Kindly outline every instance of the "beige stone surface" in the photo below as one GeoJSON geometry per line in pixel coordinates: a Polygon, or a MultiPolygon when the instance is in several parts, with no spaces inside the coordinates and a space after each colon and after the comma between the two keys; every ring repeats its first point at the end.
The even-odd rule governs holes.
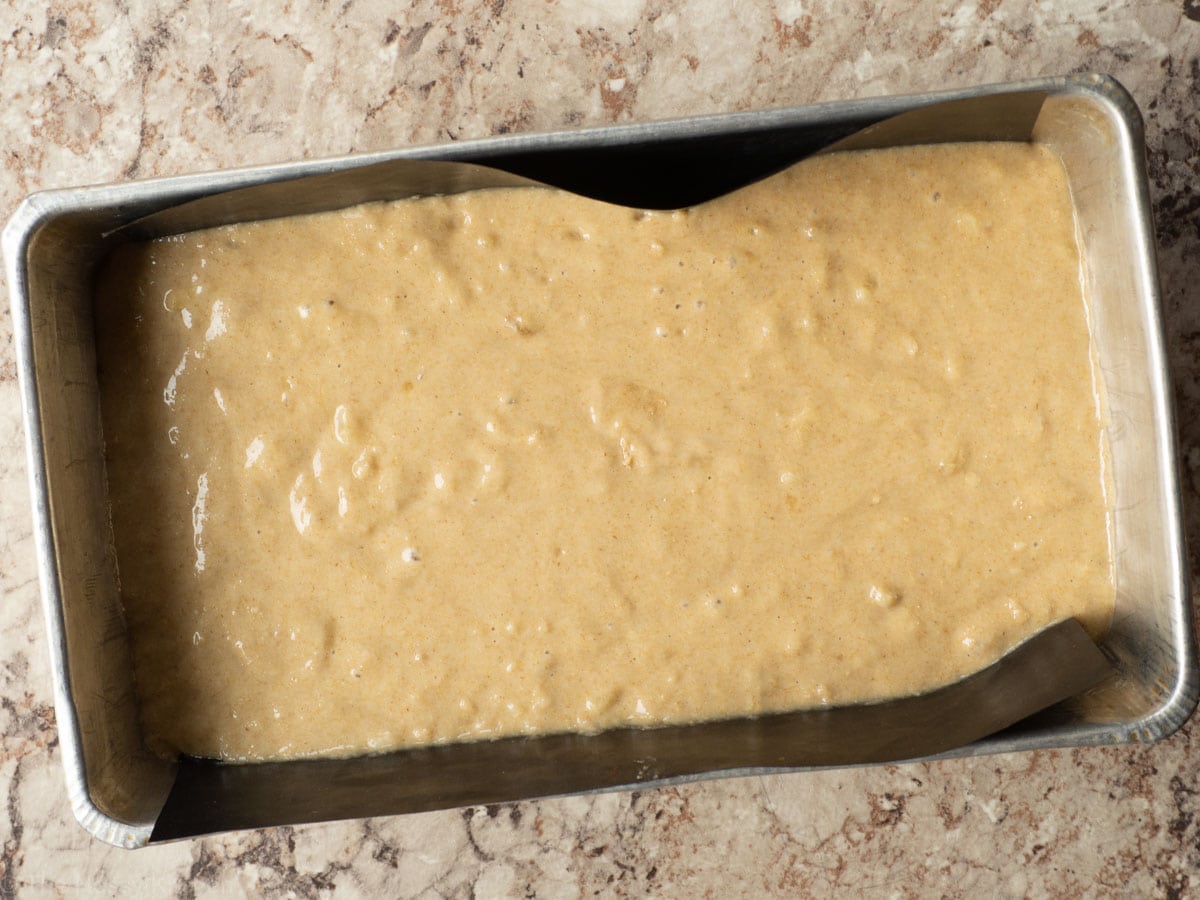
{"type": "MultiPolygon", "coordinates": [[[[1132,91],[1146,115],[1152,189],[1181,432],[1188,524],[1200,538],[1200,303],[1200,4],[1193,0],[1092,5],[1060,0],[727,3],[714,0],[462,0],[270,4],[215,0],[163,4],[72,0],[46,5],[17,0],[0,7],[0,216],[28,191],[513,132],[603,124],[949,87],[1076,71],[1110,72],[1132,91]]],[[[92,841],[70,816],[58,757],[46,645],[37,594],[10,321],[5,303],[0,312],[0,785],[7,812],[0,821],[0,896],[478,896],[1013,896],[1190,896],[1200,889],[1200,754],[1192,725],[1158,745],[1080,750],[698,783],[684,787],[236,834],[128,852],[92,841]]]]}

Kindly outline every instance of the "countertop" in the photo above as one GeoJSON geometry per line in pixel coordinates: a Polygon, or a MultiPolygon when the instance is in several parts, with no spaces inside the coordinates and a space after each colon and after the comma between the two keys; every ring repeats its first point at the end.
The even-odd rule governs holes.
{"type": "MultiPolygon", "coordinates": [[[[1132,91],[1146,116],[1151,181],[1182,447],[1193,576],[1200,533],[1200,52],[1200,2],[1112,2],[1093,12],[1067,0],[1000,0],[872,3],[631,0],[424,0],[402,5],[369,0],[274,5],[217,0],[167,5],[79,0],[44,4],[19,0],[0,9],[0,218],[30,191],[489,135],[769,107],[1085,71],[1112,73],[1132,91]]],[[[1200,743],[1194,723],[1163,743],[704,782],[680,787],[234,834],[128,852],[95,842],[74,822],[63,785],[35,566],[8,303],[0,305],[0,786],[6,811],[1,824],[0,896],[401,896],[790,896],[850,892],[857,896],[1194,896],[1200,892],[1200,743]]]]}

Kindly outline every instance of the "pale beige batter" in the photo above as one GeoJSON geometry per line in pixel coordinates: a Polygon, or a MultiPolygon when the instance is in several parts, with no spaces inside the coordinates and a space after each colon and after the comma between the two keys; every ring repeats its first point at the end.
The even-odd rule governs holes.
{"type": "Polygon", "coordinates": [[[689,212],[639,213],[548,190],[496,190],[222,228],[120,249],[102,274],[98,297],[101,381],[116,545],[148,735],[159,750],[240,759],[355,753],[409,744],[720,717],[921,692],[978,669],[1045,624],[1075,615],[1096,635],[1106,627],[1113,602],[1101,469],[1102,441],[1070,200],[1059,160],[1033,145],[942,146],[822,157],[689,212]]]}

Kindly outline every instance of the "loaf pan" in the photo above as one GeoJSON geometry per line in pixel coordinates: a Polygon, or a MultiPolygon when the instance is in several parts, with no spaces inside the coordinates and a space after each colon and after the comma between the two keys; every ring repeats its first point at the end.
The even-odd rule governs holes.
{"type": "MultiPolygon", "coordinates": [[[[354,759],[230,765],[195,760],[163,761],[146,752],[138,726],[129,643],[115,580],[99,410],[91,285],[96,264],[117,242],[180,230],[478,186],[478,177],[460,177],[461,167],[414,165],[414,161],[472,162],[622,204],[661,208],[689,205],[750,181],[831,146],[854,148],[949,141],[1004,140],[1045,142],[1063,156],[1075,204],[1091,308],[1090,327],[1107,398],[1114,489],[1115,617],[1101,646],[1117,673],[1094,689],[1002,731],[938,754],[954,756],[1156,740],[1178,729],[1196,706],[1197,686],[1174,429],[1139,113],[1126,91],[1108,76],[1072,76],[954,91],[558,133],[513,136],[372,154],[35,194],[21,203],[2,234],[26,430],[39,574],[51,654],[60,745],[73,812],[96,838],[128,847],[216,831],[422,810],[697,779],[911,758],[929,753],[893,704],[593,735],[559,735],[417,749],[354,759]]],[[[936,729],[942,712],[926,710],[921,731],[936,729]]]]}

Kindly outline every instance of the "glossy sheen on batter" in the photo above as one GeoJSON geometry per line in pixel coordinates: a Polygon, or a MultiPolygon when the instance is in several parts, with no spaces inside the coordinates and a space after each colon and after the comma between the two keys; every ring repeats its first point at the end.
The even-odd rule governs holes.
{"type": "Polygon", "coordinates": [[[1106,628],[1113,602],[1102,473],[1102,438],[1070,200],[1059,160],[1033,145],[946,146],[823,156],[701,208],[646,214],[540,189],[502,190],[359,207],[329,214],[221,228],[119,249],[102,274],[98,295],[101,383],[116,545],[147,732],[159,750],[240,759],[355,753],[418,743],[722,717],[920,692],[982,667],[1043,625],[1073,614],[1095,634],[1106,628]]]}

